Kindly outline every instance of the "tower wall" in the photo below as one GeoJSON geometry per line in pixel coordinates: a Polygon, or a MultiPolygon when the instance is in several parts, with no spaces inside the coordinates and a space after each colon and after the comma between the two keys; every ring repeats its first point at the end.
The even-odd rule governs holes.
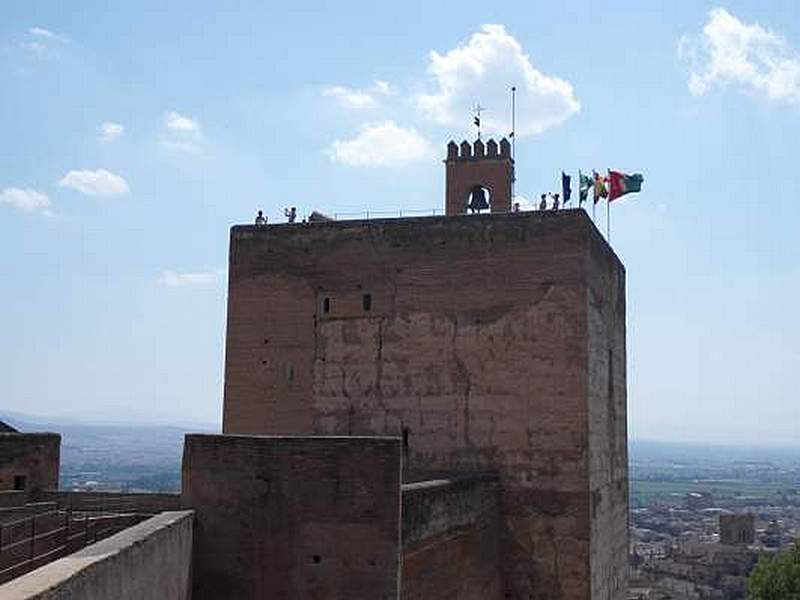
{"type": "Polygon", "coordinates": [[[627,585],[628,521],[628,492],[626,336],[626,322],[625,273],[603,240],[593,237],[588,245],[587,298],[589,361],[588,365],[589,423],[589,485],[591,501],[591,580],[592,598],[623,598],[627,585]]]}
{"type": "Polygon", "coordinates": [[[509,143],[504,138],[499,145],[492,139],[485,144],[479,139],[472,145],[464,141],[459,148],[453,141],[448,146],[448,153],[445,161],[446,169],[446,214],[450,216],[465,214],[467,201],[471,190],[476,186],[486,187],[490,193],[490,207],[492,213],[503,213],[511,211],[514,166],[509,143]]]}
{"type": "Polygon", "coordinates": [[[616,299],[624,288],[624,270],[583,211],[532,213],[241,228],[232,229],[224,420],[224,433],[347,435],[394,435],[402,438],[405,482],[446,474],[496,470],[501,484],[503,594],[510,598],[622,598],[625,587],[613,587],[619,564],[626,558],[627,480],[625,465],[625,401],[624,296],[621,317],[608,326],[620,305],[616,299]],[[614,357],[612,401],[608,400],[603,368],[610,349],[614,357]],[[619,555],[607,559],[609,546],[619,555]]]}

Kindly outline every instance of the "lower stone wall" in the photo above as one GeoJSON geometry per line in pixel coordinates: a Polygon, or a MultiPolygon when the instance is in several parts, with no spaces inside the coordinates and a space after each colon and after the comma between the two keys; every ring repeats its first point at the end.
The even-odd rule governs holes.
{"type": "Polygon", "coordinates": [[[209,435],[186,435],[183,459],[182,504],[196,512],[193,600],[218,600],[226,597],[241,600],[337,600],[345,598],[377,600],[396,600],[398,596],[399,558],[401,442],[400,438],[209,435]]]}
{"type": "Polygon", "coordinates": [[[4,600],[54,600],[66,598],[78,598],[86,600],[188,600],[190,596],[190,578],[192,555],[193,515],[191,511],[163,513],[16,579],[0,587],[0,597],[4,600]]]}
{"type": "Polygon", "coordinates": [[[403,512],[402,518],[403,559],[401,597],[405,600],[442,600],[456,598],[460,600],[493,600],[503,598],[499,559],[499,482],[495,475],[477,475],[407,484],[402,487],[403,512]]]}
{"type": "Polygon", "coordinates": [[[0,509],[5,508],[23,506],[27,500],[27,494],[23,491],[0,491],[0,509]]]}
{"type": "Polygon", "coordinates": [[[94,512],[134,512],[140,514],[157,514],[168,511],[175,511],[180,509],[180,495],[176,493],[137,493],[103,492],[66,491],[58,490],[45,490],[36,494],[36,500],[44,502],[55,502],[59,508],[66,510],[94,512]]]}

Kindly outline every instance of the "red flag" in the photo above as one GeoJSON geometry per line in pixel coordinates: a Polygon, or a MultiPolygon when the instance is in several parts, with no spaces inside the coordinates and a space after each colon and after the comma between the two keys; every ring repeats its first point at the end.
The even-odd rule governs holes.
{"type": "Polygon", "coordinates": [[[629,175],[621,172],[608,170],[609,192],[608,201],[610,202],[623,195],[632,192],[640,192],[643,180],[642,174],[635,174],[629,175]]]}

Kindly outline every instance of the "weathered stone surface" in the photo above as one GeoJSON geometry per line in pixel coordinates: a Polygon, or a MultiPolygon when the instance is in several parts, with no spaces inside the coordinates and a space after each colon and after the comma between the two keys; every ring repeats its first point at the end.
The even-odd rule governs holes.
{"type": "Polygon", "coordinates": [[[165,512],[103,540],[0,586],[0,598],[7,600],[53,600],[70,599],[93,600],[189,600],[193,520],[191,511],[185,512],[165,512]]]}
{"type": "Polygon", "coordinates": [[[500,542],[504,592],[509,598],[621,598],[624,594],[624,567],[627,551],[627,511],[624,268],[582,210],[533,213],[327,223],[304,226],[233,227],[231,240],[225,395],[223,432],[326,435],[395,435],[404,439],[404,481],[415,481],[456,473],[495,471],[500,475],[502,524],[500,542]]]}
{"type": "Polygon", "coordinates": [[[21,484],[24,492],[34,495],[44,489],[58,487],[61,436],[54,433],[0,433],[0,491],[13,490],[21,484]]]}
{"type": "Polygon", "coordinates": [[[483,475],[429,481],[404,485],[402,491],[403,508],[402,513],[403,572],[401,597],[405,600],[449,600],[455,598],[462,600],[489,600],[503,598],[499,545],[500,510],[499,503],[499,483],[496,476],[483,475]]]}
{"type": "Polygon", "coordinates": [[[182,501],[198,515],[195,539],[193,600],[231,598],[246,600],[281,598],[287,600],[358,598],[385,600],[397,598],[399,571],[400,476],[401,458],[400,439],[352,437],[327,438],[220,435],[187,435],[184,447],[182,501]]]}

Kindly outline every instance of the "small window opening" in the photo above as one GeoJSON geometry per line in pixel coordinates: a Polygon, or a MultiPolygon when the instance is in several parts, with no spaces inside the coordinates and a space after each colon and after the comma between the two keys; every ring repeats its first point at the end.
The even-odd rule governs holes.
{"type": "Polygon", "coordinates": [[[331,300],[328,296],[323,299],[322,309],[323,307],[323,313],[327,314],[330,313],[331,305],[331,300]]]}
{"type": "Polygon", "coordinates": [[[404,427],[402,431],[402,440],[403,448],[406,452],[407,451],[409,446],[409,433],[410,433],[409,429],[410,428],[404,427]]]}
{"type": "Polygon", "coordinates": [[[372,301],[372,296],[369,292],[362,295],[362,307],[365,312],[371,311],[372,301]]]}
{"type": "Polygon", "coordinates": [[[287,363],[286,366],[286,370],[285,374],[286,376],[286,380],[290,382],[294,380],[294,367],[292,363],[287,363]]]}
{"type": "Polygon", "coordinates": [[[14,490],[26,490],[26,476],[22,475],[18,475],[14,477],[14,490]]]}
{"type": "Polygon", "coordinates": [[[319,564],[321,561],[321,557],[318,555],[313,555],[312,558],[313,563],[315,564],[319,564]]]}

